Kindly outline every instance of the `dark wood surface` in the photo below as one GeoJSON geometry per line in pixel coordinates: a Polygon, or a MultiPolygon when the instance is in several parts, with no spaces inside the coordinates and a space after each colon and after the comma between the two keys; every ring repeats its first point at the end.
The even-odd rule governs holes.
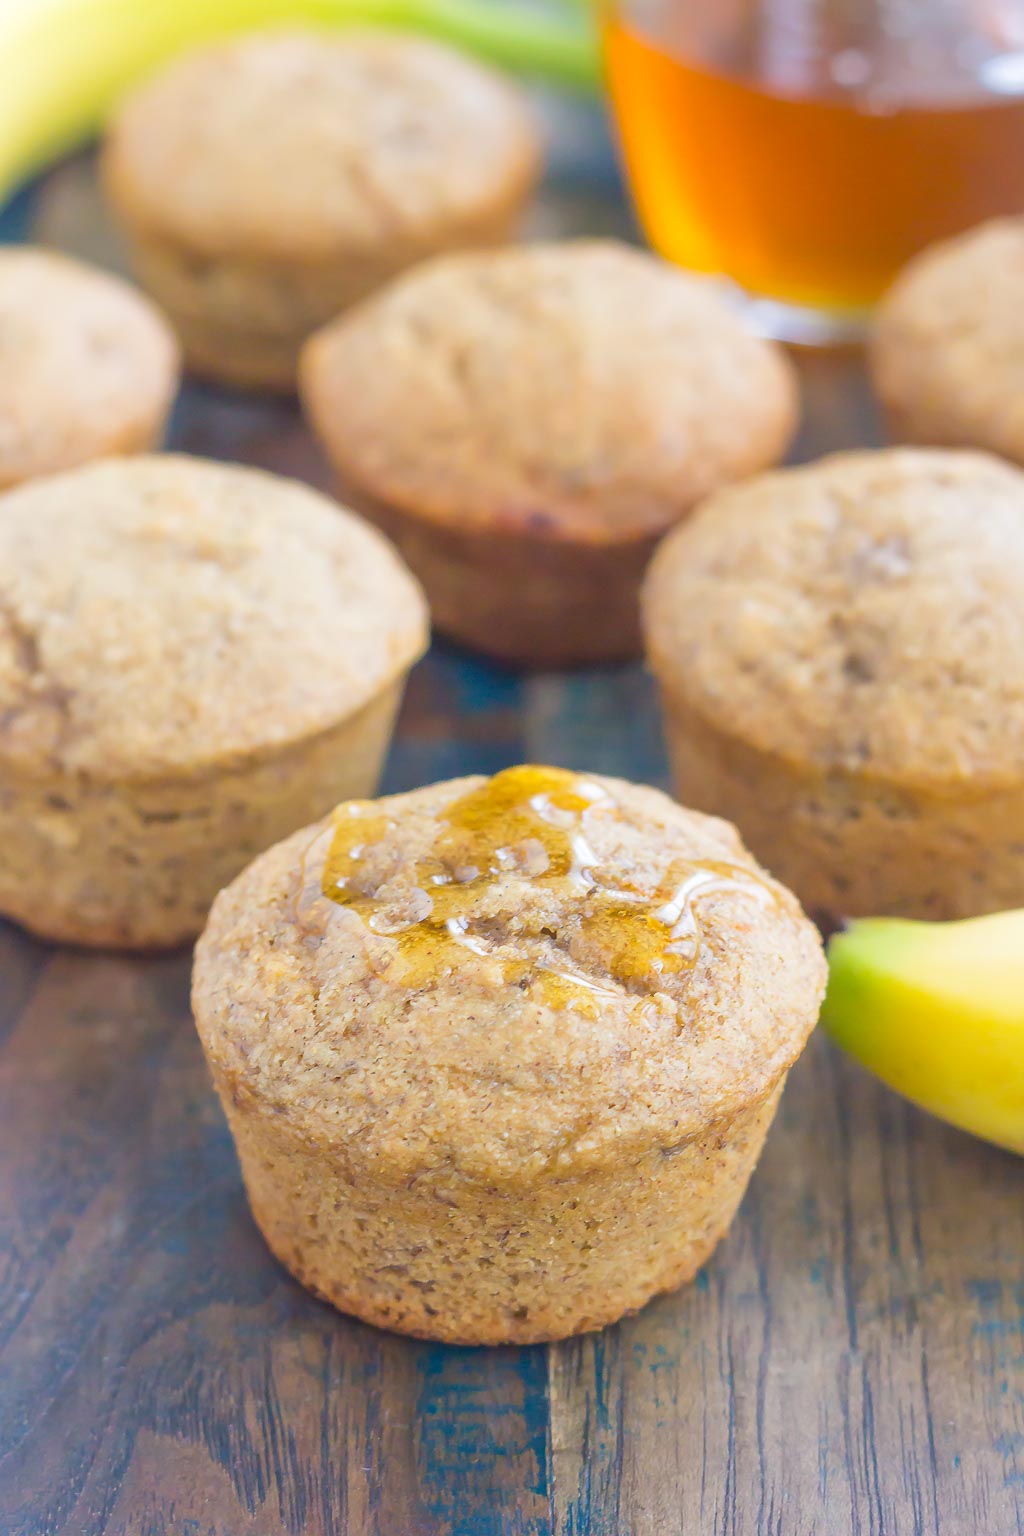
{"type": "MultiPolygon", "coordinates": [[[[816,1038],[792,1075],[777,1122],[732,1233],[694,1284],[604,1334],[549,1348],[466,1351],[399,1339],[347,1320],[307,1296],[269,1257],[248,1217],[229,1138],[206,1077],[187,1006],[188,954],[138,960],[54,950],[0,925],[0,1536],[763,1536],[1019,1536],[1024,1530],[1024,1165],[914,1111],[816,1038]]],[[[640,668],[522,677],[438,645],[413,675],[386,777],[389,790],[530,758],[665,783],[665,767],[651,691],[640,668]]],[[[293,407],[189,389],[176,416],[175,445],[323,479],[293,407]]],[[[86,164],[66,167],[8,210],[3,231],[114,259],[86,164]]],[[[857,357],[805,358],[806,419],[797,457],[874,439],[874,423],[857,357]]],[[[558,186],[537,214],[538,228],[616,228],[626,221],[614,191],[597,176],[558,186]]]]}

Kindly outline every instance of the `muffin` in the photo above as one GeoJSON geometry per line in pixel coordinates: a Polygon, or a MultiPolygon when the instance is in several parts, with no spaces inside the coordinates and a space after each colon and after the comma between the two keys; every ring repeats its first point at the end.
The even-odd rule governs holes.
{"type": "Polygon", "coordinates": [[[464,643],[509,661],[554,664],[620,659],[639,652],[638,587],[657,539],[715,487],[769,465],[781,455],[796,424],[797,402],[793,372],[780,350],[748,334],[708,283],[615,242],[594,241],[534,246],[436,259],[312,338],[301,361],[301,389],[307,413],[333,462],[346,495],[394,538],[425,586],[437,626],[464,643]]]}
{"type": "Polygon", "coordinates": [[[646,584],[644,610],[649,659],[660,684],[677,794],[686,802],[733,819],[755,854],[813,910],[848,915],[879,913],[946,920],[1024,904],[1024,474],[985,455],[937,450],[894,450],[837,455],[806,467],[766,475],[713,498],[657,552],[646,584]]]}
{"type": "Polygon", "coordinates": [[[104,461],[7,492],[0,499],[0,913],[49,938],[97,946],[168,947],[198,932],[213,896],[253,855],[345,796],[372,793],[407,669],[425,647],[425,609],[419,590],[387,543],[359,519],[302,486],[260,472],[171,456],[104,461]]]}
{"type": "Polygon", "coordinates": [[[894,437],[928,444],[982,447],[1024,464],[1024,217],[992,221],[964,235],[928,249],[907,267],[881,304],[870,351],[872,373],[894,437]]]}
{"type": "Polygon", "coordinates": [[[144,450],[160,440],[178,384],[178,347],[162,316],[145,298],[120,279],[68,258],[38,248],[0,246],[0,490],[34,477],[71,468],[95,457],[144,450]]]}
{"type": "Polygon", "coordinates": [[[273,1252],[312,1292],[368,1323],[456,1343],[537,1342],[601,1327],[693,1276],[729,1226],[758,1155],[788,1072],[814,1025],[826,975],[819,940],[793,898],[754,864],[730,826],[682,809],[656,790],[557,769],[523,766],[371,802],[351,802],[263,855],[218,898],[196,952],[192,999],[199,1032],[237,1147],[253,1214],[273,1252]]]}
{"type": "Polygon", "coordinates": [[[439,250],[497,242],[508,236],[539,173],[539,146],[531,119],[517,91],[497,74],[437,44],[392,33],[273,31],[220,42],[172,63],[127,99],[110,127],[102,159],[109,199],[130,240],[140,277],[172,317],[193,370],[236,385],[292,389],[299,346],[311,331],[397,273],[439,250]]]}

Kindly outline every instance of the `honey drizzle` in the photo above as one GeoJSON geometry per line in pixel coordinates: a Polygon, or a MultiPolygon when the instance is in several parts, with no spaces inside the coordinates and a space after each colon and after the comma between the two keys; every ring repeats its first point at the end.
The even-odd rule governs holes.
{"type": "MultiPolygon", "coordinates": [[[[353,802],[336,810],[331,828],[310,844],[304,866],[330,835],[318,893],[303,872],[302,923],[308,929],[316,894],[357,914],[371,932],[395,943],[387,968],[402,985],[417,987],[453,970],[466,950],[497,959],[504,982],[534,991],[542,1002],[596,1015],[601,996],[619,998],[613,984],[658,990],[658,979],[691,969],[700,952],[699,901],[724,890],[777,903],[776,888],[749,869],[723,861],[675,860],[653,893],[621,879],[611,883],[591,846],[588,831],[599,818],[619,815],[615,800],[602,786],[563,769],[524,766],[505,770],[451,803],[443,814],[444,827],[430,854],[415,865],[413,885],[395,902],[380,894],[388,876],[369,878],[365,862],[368,851],[384,843],[395,822],[370,802],[353,802]],[[545,886],[568,887],[568,923],[571,933],[595,942],[607,966],[609,986],[573,971],[569,955],[555,965],[545,959],[510,957],[475,927],[481,889],[511,875],[545,886]]],[[[525,929],[516,939],[539,937],[525,929]]]]}

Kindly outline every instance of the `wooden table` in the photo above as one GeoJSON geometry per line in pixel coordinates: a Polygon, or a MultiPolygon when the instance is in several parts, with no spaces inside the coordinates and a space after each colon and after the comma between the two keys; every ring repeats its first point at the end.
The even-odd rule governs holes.
{"type": "MultiPolygon", "coordinates": [[[[1024,1165],[916,1112],[816,1038],[793,1073],[778,1119],[732,1234],[694,1284],[604,1334],[549,1348],[467,1350],[407,1341],[349,1321],[308,1297],[269,1257],[247,1214],[231,1144],[205,1073],[187,1008],[188,954],[138,960],[56,950],[0,928],[0,1536],[635,1536],[1011,1536],[1024,1530],[1024,1165]]],[[[665,764],[649,685],[640,667],[524,678],[437,644],[412,679],[386,778],[388,790],[531,759],[665,783],[665,764]]],[[[325,479],[292,407],[190,389],[176,417],[174,445],[325,479]]],[[[84,163],[68,166],[8,211],[5,230],[104,256],[110,239],[84,163]]],[[[874,424],[856,357],[805,360],[806,422],[796,456],[874,439],[874,424]]],[[[543,228],[624,227],[626,214],[609,185],[561,185],[537,215],[543,228]]]]}

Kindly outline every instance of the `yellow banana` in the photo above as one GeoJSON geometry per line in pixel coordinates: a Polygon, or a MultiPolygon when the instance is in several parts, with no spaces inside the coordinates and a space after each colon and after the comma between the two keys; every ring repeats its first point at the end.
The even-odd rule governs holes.
{"type": "Polygon", "coordinates": [[[96,132],[117,96],[136,79],[175,53],[229,33],[283,23],[313,25],[375,24],[422,31],[463,46],[496,63],[570,87],[592,88],[597,80],[596,43],[584,22],[560,19],[509,0],[0,0],[0,201],[19,181],[96,132]]]}
{"type": "Polygon", "coordinates": [[[886,919],[859,920],[829,942],[830,979],[821,1020],[842,1047],[896,1090],[952,1124],[1018,1153],[1024,1153],[1024,909],[957,922],[931,923],[886,919]]]}

